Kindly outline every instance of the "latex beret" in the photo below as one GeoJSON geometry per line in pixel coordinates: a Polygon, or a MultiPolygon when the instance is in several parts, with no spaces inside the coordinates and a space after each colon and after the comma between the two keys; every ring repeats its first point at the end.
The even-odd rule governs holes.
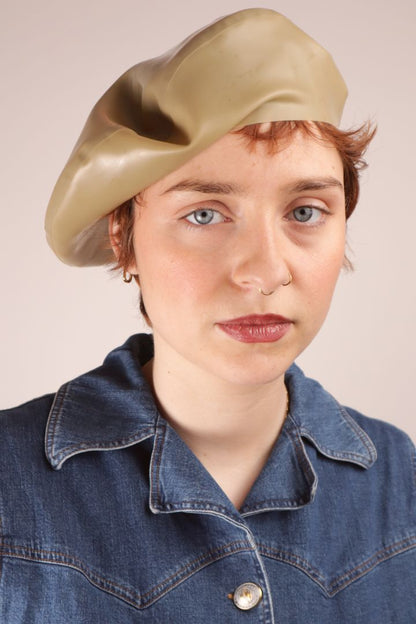
{"type": "Polygon", "coordinates": [[[257,122],[292,120],[315,120],[338,125],[347,93],[345,84],[329,53],[285,17],[269,9],[248,9],[227,16],[192,35],[176,48],[159,57],[142,62],[125,72],[108,90],[93,108],[79,139],[54,189],[47,211],[45,224],[48,242],[58,257],[68,264],[83,266],[106,263],[112,259],[108,238],[106,215],[151,184],[179,167],[232,129],[257,122]]]}

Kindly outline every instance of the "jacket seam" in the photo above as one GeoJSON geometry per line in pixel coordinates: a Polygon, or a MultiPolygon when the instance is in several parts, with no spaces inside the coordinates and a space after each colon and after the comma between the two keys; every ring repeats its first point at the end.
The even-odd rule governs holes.
{"type": "Polygon", "coordinates": [[[329,597],[332,597],[340,591],[355,581],[364,576],[385,561],[398,555],[416,548],[416,535],[410,535],[377,551],[371,556],[362,562],[336,578],[331,583],[326,583],[324,578],[317,569],[313,567],[303,558],[293,553],[264,546],[261,546],[260,550],[264,556],[292,565],[303,571],[322,588],[329,597]]]}
{"type": "Polygon", "coordinates": [[[154,426],[148,426],[147,428],[140,432],[140,434],[137,433],[126,438],[123,438],[109,442],[84,441],[83,443],[71,444],[63,448],[57,453],[54,455],[54,459],[58,460],[74,450],[79,452],[91,450],[111,450],[124,447],[136,441],[139,442],[143,440],[143,436],[148,437],[154,433],[154,426]]]}
{"type": "Polygon", "coordinates": [[[141,594],[126,586],[108,579],[87,566],[81,559],[62,552],[46,549],[27,548],[22,546],[17,546],[2,544],[0,548],[0,554],[7,557],[51,565],[58,565],[71,568],[81,573],[94,586],[116,597],[137,608],[144,608],[148,607],[177,586],[205,567],[224,558],[240,552],[254,551],[252,545],[244,541],[235,541],[201,555],[188,562],[165,579],[157,584],[149,590],[141,594]]]}

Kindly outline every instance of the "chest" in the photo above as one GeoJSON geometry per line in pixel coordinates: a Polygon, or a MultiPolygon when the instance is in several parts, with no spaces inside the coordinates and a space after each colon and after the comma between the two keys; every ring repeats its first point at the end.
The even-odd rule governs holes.
{"type": "Polygon", "coordinates": [[[371,499],[372,492],[359,471],[337,476],[321,463],[316,471],[320,483],[312,499],[301,505],[303,480],[276,506],[276,499],[257,501],[263,510],[239,514],[208,475],[194,463],[186,467],[194,482],[184,482],[184,472],[164,465],[163,476],[155,457],[153,467],[150,444],[120,452],[80,456],[59,471],[37,471],[40,480],[34,485],[32,475],[24,475],[20,490],[2,504],[3,557],[0,612],[2,621],[36,624],[55,621],[131,623],[175,622],[188,623],[237,622],[275,623],[280,622],[329,624],[335,622],[411,622],[416,616],[413,597],[416,574],[416,539],[410,529],[394,519],[395,511],[385,509],[383,516],[374,512],[381,503],[371,499]],[[258,587],[262,598],[243,612],[234,602],[238,587],[248,603],[258,587]],[[25,495],[36,485],[37,498],[25,495]]]}

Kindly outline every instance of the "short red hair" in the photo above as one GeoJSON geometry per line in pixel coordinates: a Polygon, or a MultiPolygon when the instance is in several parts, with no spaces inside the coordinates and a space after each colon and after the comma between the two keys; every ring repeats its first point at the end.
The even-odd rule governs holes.
{"type": "Polygon", "coordinates": [[[246,126],[235,132],[247,137],[250,145],[255,145],[258,141],[267,142],[271,153],[279,149],[282,143],[290,139],[297,131],[333,146],[338,150],[343,164],[344,174],[344,188],[345,196],[346,216],[347,220],[357,205],[359,194],[359,174],[367,166],[364,157],[365,152],[375,133],[375,129],[368,123],[355,130],[343,131],[328,123],[322,122],[296,121],[284,121],[267,124],[255,124],[246,126]]]}

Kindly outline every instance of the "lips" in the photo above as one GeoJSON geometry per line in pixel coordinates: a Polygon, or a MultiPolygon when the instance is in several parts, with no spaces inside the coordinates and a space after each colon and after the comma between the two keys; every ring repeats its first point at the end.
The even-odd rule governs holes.
{"type": "Polygon", "coordinates": [[[234,339],[240,342],[250,343],[275,342],[281,339],[291,327],[292,321],[280,315],[269,314],[259,315],[255,314],[220,322],[216,324],[221,330],[234,339]]]}

